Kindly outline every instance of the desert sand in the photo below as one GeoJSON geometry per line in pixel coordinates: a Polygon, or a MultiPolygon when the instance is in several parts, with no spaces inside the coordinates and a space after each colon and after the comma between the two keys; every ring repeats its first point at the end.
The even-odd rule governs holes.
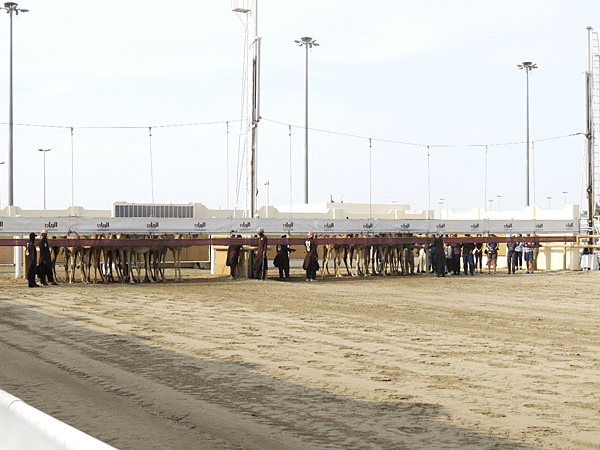
{"type": "Polygon", "coordinates": [[[297,270],[290,281],[255,281],[211,276],[200,270],[185,270],[185,281],[155,284],[65,285],[27,289],[25,280],[16,280],[6,267],[0,275],[0,387],[30,404],[120,449],[538,449],[600,449],[600,272],[505,273],[439,278],[424,274],[405,277],[329,278],[308,284],[297,270]]]}

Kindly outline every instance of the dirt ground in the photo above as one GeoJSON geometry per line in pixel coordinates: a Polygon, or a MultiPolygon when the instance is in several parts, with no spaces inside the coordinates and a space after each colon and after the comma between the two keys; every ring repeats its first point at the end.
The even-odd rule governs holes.
{"type": "Polygon", "coordinates": [[[129,285],[65,285],[28,289],[24,280],[15,280],[7,267],[0,273],[0,387],[41,410],[120,449],[520,449],[600,449],[600,272],[520,273],[439,278],[424,274],[409,277],[329,278],[311,284],[298,271],[288,282],[239,280],[211,276],[200,270],[186,270],[184,282],[129,285]]]}

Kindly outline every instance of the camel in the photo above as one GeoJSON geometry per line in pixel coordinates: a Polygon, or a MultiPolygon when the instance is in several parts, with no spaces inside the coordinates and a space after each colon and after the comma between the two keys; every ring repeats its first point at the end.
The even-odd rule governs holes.
{"type": "MultiPolygon", "coordinates": [[[[94,275],[93,282],[98,283],[98,273],[100,273],[100,277],[103,283],[104,281],[104,275],[101,267],[102,259],[102,247],[98,246],[83,246],[81,249],[81,264],[80,264],[82,276],[82,282],[86,284],[92,282],[91,272],[94,267],[94,275]]],[[[87,239],[95,239],[93,240],[103,239],[103,235],[92,235],[87,239]]]]}
{"type": "MultiPolygon", "coordinates": [[[[150,246],[133,246],[127,249],[126,258],[128,257],[129,277],[131,283],[138,283],[142,281],[141,276],[142,267],[141,266],[143,263],[144,275],[143,282],[151,282],[151,277],[149,276],[150,266],[150,246]]],[[[146,239],[146,236],[136,236],[137,239],[146,239]]]]}
{"type": "MultiPolygon", "coordinates": [[[[356,266],[352,272],[352,276],[356,277],[361,276],[369,276],[369,270],[371,246],[364,244],[354,244],[350,246],[351,255],[355,255],[356,259],[356,266]]],[[[364,235],[360,235],[356,237],[365,237],[364,235]]]]}
{"type": "Polygon", "coordinates": [[[162,247],[153,248],[150,252],[151,264],[152,271],[154,275],[155,281],[160,282],[165,281],[165,275],[164,268],[166,257],[167,251],[168,251],[167,247],[160,246],[162,247]]]}
{"type": "Polygon", "coordinates": [[[66,282],[72,284],[75,280],[75,273],[77,266],[78,259],[82,253],[82,247],[77,245],[75,241],[79,240],[84,238],[82,236],[78,236],[68,235],[67,239],[74,241],[74,246],[67,246],[65,249],[65,256],[66,260],[65,265],[66,282]]]}
{"type": "MultiPolygon", "coordinates": [[[[334,277],[341,277],[341,261],[343,258],[348,275],[351,275],[347,260],[348,248],[346,244],[328,244],[323,246],[324,250],[323,259],[323,263],[321,269],[321,277],[324,278],[325,270],[330,277],[331,275],[328,265],[329,260],[333,258],[334,266],[334,277]]],[[[341,237],[348,238],[349,235],[336,236],[341,237]]]]}
{"type": "MultiPolygon", "coordinates": [[[[378,244],[373,246],[371,251],[371,255],[372,273],[375,274],[386,276],[388,268],[393,265],[394,256],[393,247],[388,244],[378,244]]],[[[379,237],[386,237],[389,235],[381,234],[380,233],[379,237]]]]}
{"type": "MultiPolygon", "coordinates": [[[[173,261],[175,273],[174,278],[175,281],[182,281],[181,268],[181,254],[183,247],[177,246],[169,247],[169,249],[173,255],[173,261]]],[[[185,235],[180,234],[173,236],[173,239],[183,239],[185,235]]]]}
{"type": "MultiPolygon", "coordinates": [[[[103,249],[103,260],[102,264],[103,282],[107,283],[110,281],[115,282],[115,273],[118,280],[121,281],[123,276],[121,268],[121,262],[119,258],[119,252],[117,248],[106,246],[103,249]]],[[[107,234],[104,239],[111,240],[116,239],[116,236],[112,234],[107,234]]]]}
{"type": "MultiPolygon", "coordinates": [[[[59,282],[59,278],[56,271],[56,262],[58,258],[61,254],[65,254],[65,248],[57,246],[54,246],[50,245],[50,246],[51,252],[51,260],[52,270],[53,276],[55,281],[59,282]]],[[[51,237],[50,239],[50,243],[51,244],[52,239],[57,239],[57,237],[51,237]]],[[[65,264],[66,266],[66,261],[65,264]]]]}

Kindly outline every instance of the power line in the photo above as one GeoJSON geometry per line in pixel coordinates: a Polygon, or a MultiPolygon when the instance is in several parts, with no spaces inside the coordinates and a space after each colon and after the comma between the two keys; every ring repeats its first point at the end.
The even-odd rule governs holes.
{"type": "MultiPolygon", "coordinates": [[[[368,137],[359,135],[320,129],[314,128],[310,128],[311,131],[314,131],[326,133],[361,139],[398,144],[434,148],[449,148],[472,147],[480,147],[503,146],[524,144],[525,141],[510,142],[504,143],[478,144],[425,144],[394,140],[368,137]]],[[[537,142],[558,139],[585,134],[582,132],[564,135],[535,140],[537,142]]],[[[302,126],[294,125],[262,117],[261,120],[283,125],[288,127],[301,128],[305,128],[302,126]]]]}
{"type": "MultiPolygon", "coordinates": [[[[137,129],[160,128],[180,127],[195,126],[219,124],[225,124],[229,122],[238,122],[239,120],[228,120],[205,122],[192,123],[170,124],[147,126],[79,126],[77,127],[61,125],[35,124],[12,124],[18,126],[30,127],[51,128],[76,129],[137,129]]],[[[7,123],[0,122],[1,125],[6,125],[7,123]]]]}
{"type": "MultiPolygon", "coordinates": [[[[479,147],[484,148],[498,146],[505,146],[525,144],[527,141],[520,141],[500,143],[476,144],[427,144],[380,138],[375,138],[348,133],[314,128],[308,128],[312,131],[380,142],[431,148],[452,148],[479,147]]],[[[230,122],[240,122],[239,118],[238,120],[229,120],[202,122],[173,124],[168,124],[148,126],[81,126],[77,127],[62,125],[36,124],[12,124],[16,126],[48,128],[75,129],[134,129],[165,128],[184,127],[223,124],[227,124],[230,122]]],[[[582,132],[568,134],[540,139],[531,142],[538,142],[561,139],[586,134],[582,132]]],[[[281,125],[291,128],[305,129],[303,126],[295,125],[262,117],[261,120],[281,125]]],[[[0,122],[0,125],[8,125],[4,122],[0,122]]]]}

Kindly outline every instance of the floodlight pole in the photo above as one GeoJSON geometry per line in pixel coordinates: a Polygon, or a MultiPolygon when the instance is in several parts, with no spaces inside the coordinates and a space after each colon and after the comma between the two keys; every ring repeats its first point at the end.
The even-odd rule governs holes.
{"type": "Polygon", "coordinates": [[[6,10],[10,17],[10,35],[9,44],[10,48],[9,53],[9,113],[8,136],[9,141],[8,144],[8,206],[14,206],[13,181],[13,14],[14,12],[17,16],[19,12],[28,12],[28,9],[19,9],[17,3],[11,2],[6,2],[3,7],[0,8],[6,10]]]}
{"type": "Polygon", "coordinates": [[[526,206],[530,206],[530,189],[529,191],[530,181],[529,179],[530,175],[530,170],[529,163],[530,159],[529,155],[530,141],[529,118],[529,72],[534,69],[538,68],[536,64],[531,62],[524,62],[517,67],[521,70],[525,69],[526,73],[526,142],[526,206]]]}
{"type": "Polygon", "coordinates": [[[320,45],[312,37],[302,37],[301,40],[294,41],[300,46],[305,46],[306,53],[305,76],[305,174],[304,197],[304,203],[308,203],[309,196],[308,185],[309,172],[308,163],[308,74],[309,48],[320,45]]]}

